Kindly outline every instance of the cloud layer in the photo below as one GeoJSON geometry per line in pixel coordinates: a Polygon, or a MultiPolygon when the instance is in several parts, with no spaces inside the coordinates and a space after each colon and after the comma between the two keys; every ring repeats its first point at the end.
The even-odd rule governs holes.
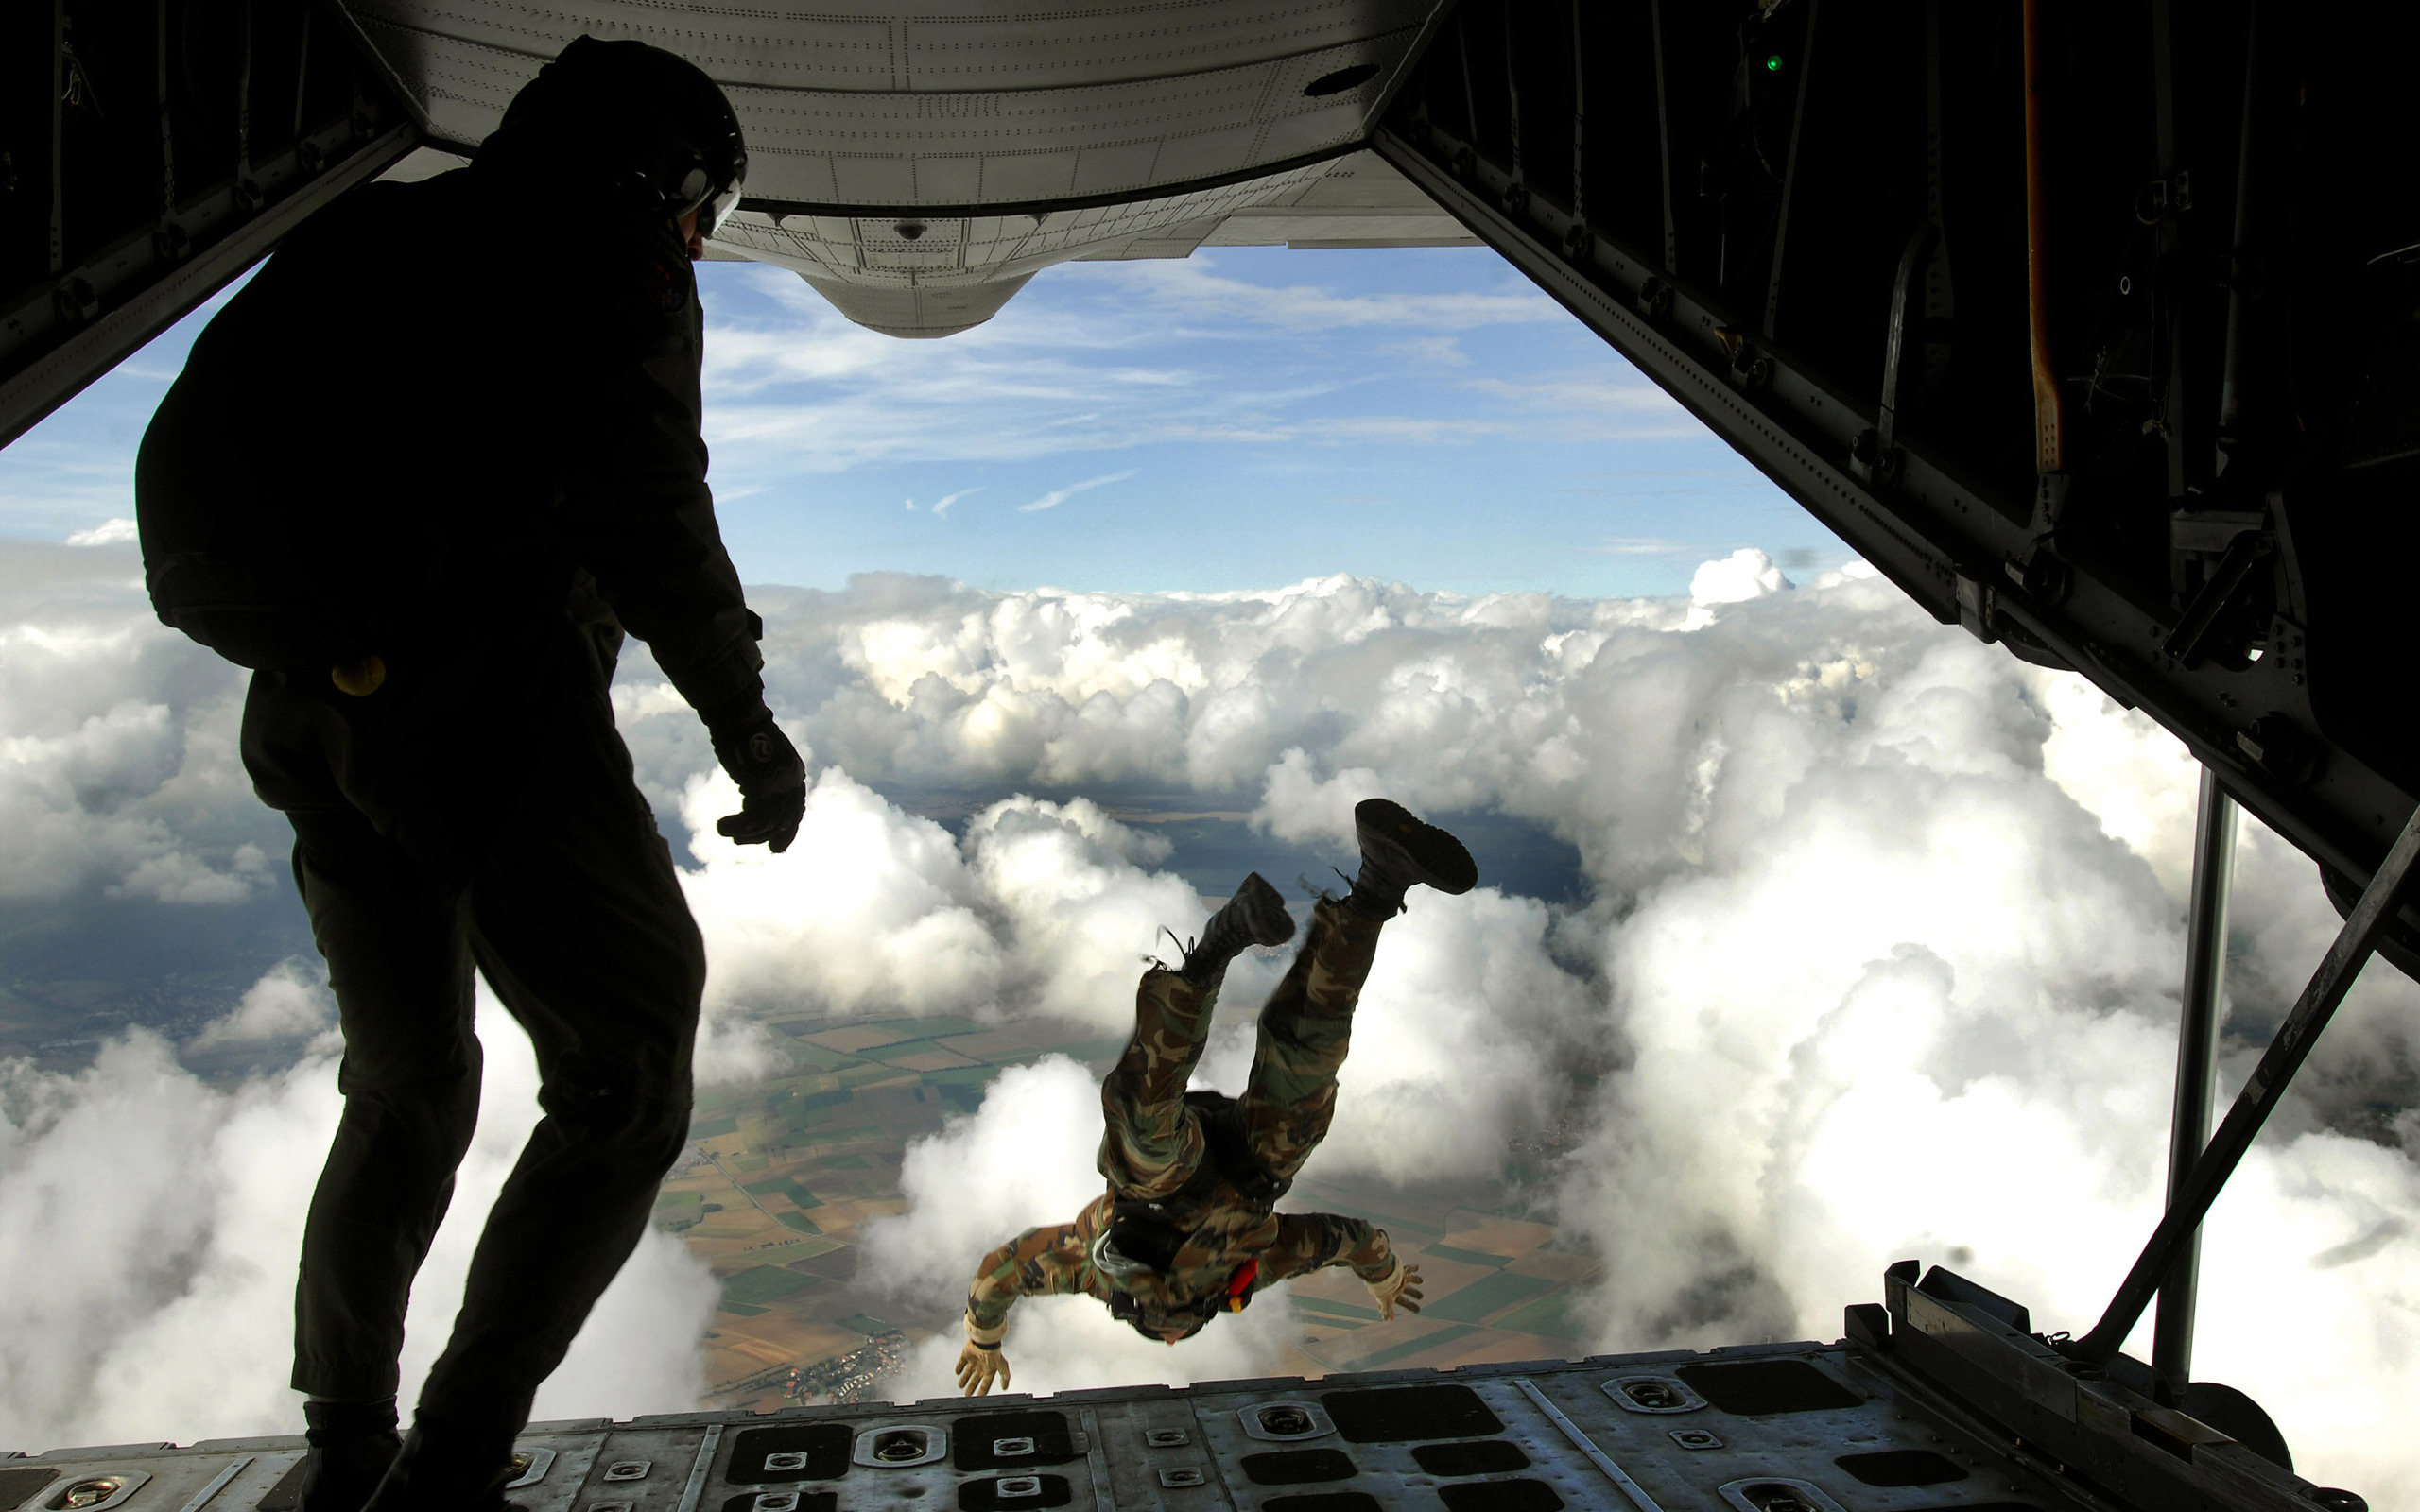
{"type": "MultiPolygon", "coordinates": [[[[2046,1328],[2088,1325],[2159,1210],[2194,770],[2171,740],[2088,688],[1936,627],[1871,573],[1825,574],[1797,587],[1754,552],[1706,565],[1685,601],[1463,598],[1346,576],[1216,596],[983,592],[929,578],[863,577],[843,592],[762,591],[771,694],[816,771],[800,845],[782,859],[731,848],[711,828],[735,800],[689,715],[634,652],[615,698],[646,789],[686,837],[689,894],[710,939],[715,1068],[749,1074],[759,1012],[1042,1014],[1122,1025],[1135,970],[1207,912],[1150,825],[1120,818],[1122,801],[1248,813],[1268,838],[1348,859],[1351,803],[1381,790],[1425,812],[1495,810],[1575,846],[1592,894],[1564,910],[1486,887],[1460,901],[1418,894],[1381,947],[1322,1173],[1376,1183],[1489,1178],[1514,1140],[1559,1120],[1581,1137],[1550,1194],[1554,1217],[1605,1263],[1582,1314],[1608,1350],[1838,1333],[1840,1306],[1877,1296],[1882,1264],[1917,1254],[2026,1299],[2046,1328]],[[909,811],[931,793],[958,795],[954,827],[909,811]]],[[[183,1074],[170,1045],[134,1036],[76,1078],[12,1070],[0,1141],[0,1282],[17,1394],[0,1400],[0,1438],[184,1436],[282,1420],[282,1322],[293,1213],[334,1111],[326,1047],[231,1091],[183,1074]],[[130,1320],[80,1396],[45,1375],[50,1323],[114,1309],[130,1320]],[[244,1384],[187,1402],[169,1366],[225,1348],[244,1384]],[[89,1223],[94,1262],[68,1275],[38,1233],[89,1223]]],[[[2420,1395],[2420,1123],[2408,1108],[2420,990],[2381,965],[2365,973],[2287,1110],[2216,1211],[2206,1252],[2200,1371],[2265,1399],[2313,1475],[2389,1503],[2420,1494],[2420,1462],[2380,1417],[2420,1395]],[[2302,1324],[2273,1327],[2280,1294],[2302,1324]]],[[[139,895],[207,909],[276,852],[232,762],[233,679],[146,624],[125,580],[60,571],[14,590],[0,691],[0,833],[25,836],[43,897],[139,895]]],[[[1027,1223],[1063,1220],[1089,1194],[1098,1105],[1080,1067],[1049,1060],[1002,1076],[981,1108],[909,1156],[907,1213],[868,1245],[905,1293],[943,1313],[979,1253],[1027,1223]]],[[[2335,929],[2308,863],[2249,823],[2239,865],[2223,1097],[2335,929]]],[[[1183,1350],[1151,1349],[1083,1303],[1023,1309],[1011,1343],[1022,1388],[1247,1373],[1272,1354],[1283,1309],[1243,1314],[1183,1350]]],[[[583,1370],[581,1410],[629,1415],[695,1389],[688,1349],[712,1288],[670,1247],[625,1276],[623,1352],[583,1370]]],[[[223,1041],[306,1034],[325,1017],[307,972],[289,971],[229,1005],[223,1041]]],[[[1253,1005],[1282,962],[1239,962],[1202,1078],[1232,1090],[1243,1077],[1253,1005]]],[[[499,1173],[514,1126],[500,1109],[474,1160],[499,1173]]],[[[434,1324],[459,1272],[441,1263],[422,1288],[434,1324]]],[[[527,1102],[501,1055],[492,1110],[527,1102]]],[[[935,1347],[911,1383],[936,1391],[950,1349],[935,1347]]]]}
{"type": "Polygon", "coordinates": [[[56,901],[98,885],[112,896],[204,906],[244,902],[263,887],[280,826],[252,801],[235,745],[243,674],[154,621],[141,607],[139,559],[121,537],[79,548],[0,541],[0,903],[56,901]]]}
{"type": "MultiPolygon", "coordinates": [[[[140,1029],[108,1042],[92,1067],[73,1076],[37,1072],[24,1061],[0,1062],[0,1441],[26,1451],[75,1443],[160,1441],[296,1431],[296,1399],[288,1390],[293,1279],[304,1211],[339,1110],[334,1070],[341,1042],[329,1034],[285,1070],[221,1090],[184,1070],[168,1041],[140,1029]]],[[[705,1385],[696,1346],[719,1291],[712,1277],[667,1234],[651,1229],[537,1401],[540,1418],[686,1410],[705,1385]]],[[[480,1123],[450,1211],[415,1290],[404,1363],[406,1402],[444,1341],[480,1222],[537,1118],[535,1063],[527,1040],[482,989],[479,1029],[489,1054],[480,1123]]],[[[289,995],[293,981],[283,970],[253,989],[218,1035],[250,1035],[263,1004],[289,995]]]]}

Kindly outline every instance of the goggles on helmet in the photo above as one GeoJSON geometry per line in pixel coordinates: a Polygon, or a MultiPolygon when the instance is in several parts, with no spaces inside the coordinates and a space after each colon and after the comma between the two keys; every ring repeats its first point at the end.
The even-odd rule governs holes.
{"type": "Polygon", "coordinates": [[[702,167],[693,167],[681,185],[678,201],[672,213],[674,219],[696,212],[698,234],[711,238],[736,206],[743,193],[746,167],[743,162],[735,167],[730,183],[717,187],[702,167]]]}

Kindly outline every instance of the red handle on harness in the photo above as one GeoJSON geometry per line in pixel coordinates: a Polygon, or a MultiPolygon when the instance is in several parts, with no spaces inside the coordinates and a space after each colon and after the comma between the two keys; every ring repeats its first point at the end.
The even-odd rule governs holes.
{"type": "Polygon", "coordinates": [[[1240,1312],[1244,1307],[1257,1275],[1257,1261],[1248,1259],[1232,1274],[1226,1288],[1224,1308],[1230,1312],[1240,1312]]]}

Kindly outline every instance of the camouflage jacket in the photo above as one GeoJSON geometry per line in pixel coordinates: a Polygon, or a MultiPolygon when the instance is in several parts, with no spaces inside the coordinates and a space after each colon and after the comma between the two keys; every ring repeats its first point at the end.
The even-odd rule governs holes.
{"type": "Polygon", "coordinates": [[[1295,1214],[1258,1211],[1239,1199],[1215,1203],[1176,1254],[1170,1268],[1117,1284],[1100,1273],[1091,1257],[1094,1244],[1112,1220],[1113,1196],[1105,1192],[1069,1224],[1029,1228],[984,1257],[968,1293],[967,1316],[977,1328],[997,1329],[1019,1296],[1081,1293],[1107,1302],[1119,1288],[1155,1308],[1183,1308],[1228,1289],[1232,1278],[1248,1262],[1256,1263],[1255,1291],[1276,1280],[1338,1264],[1349,1265],[1365,1280],[1382,1280],[1396,1264],[1387,1232],[1362,1220],[1328,1213],[1295,1214]]]}

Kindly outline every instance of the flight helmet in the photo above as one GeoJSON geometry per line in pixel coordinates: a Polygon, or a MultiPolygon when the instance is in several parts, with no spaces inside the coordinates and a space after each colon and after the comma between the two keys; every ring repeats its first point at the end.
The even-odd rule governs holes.
{"type": "Polygon", "coordinates": [[[634,41],[604,41],[581,35],[517,94],[477,156],[481,164],[530,184],[554,182],[574,193],[600,188],[648,212],[674,218],[696,210],[700,233],[710,236],[740,198],[748,163],[736,113],[719,86],[703,71],[677,54],[634,41]]]}

